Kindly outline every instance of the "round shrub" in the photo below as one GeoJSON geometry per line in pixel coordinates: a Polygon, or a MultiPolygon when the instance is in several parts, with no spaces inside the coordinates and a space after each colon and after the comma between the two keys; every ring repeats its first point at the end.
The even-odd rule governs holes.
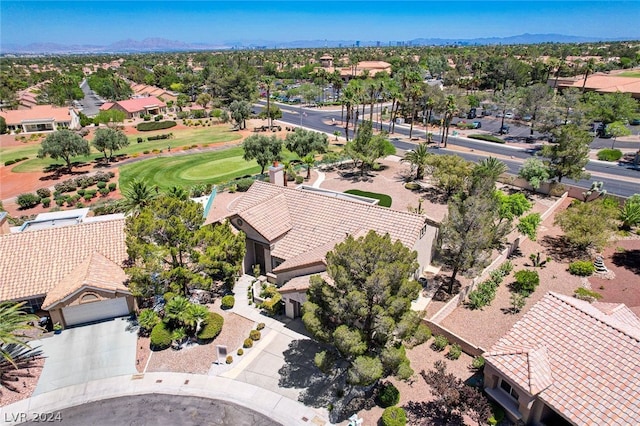
{"type": "Polygon", "coordinates": [[[612,162],[613,161],[617,161],[622,157],[623,153],[618,149],[603,149],[599,151],[598,150],[597,156],[599,160],[612,162]]]}
{"type": "Polygon", "coordinates": [[[526,296],[527,296],[534,292],[536,288],[539,284],[539,276],[537,271],[525,270],[521,270],[514,273],[515,281],[513,284],[513,289],[517,292],[526,296]]]}
{"type": "Polygon", "coordinates": [[[437,351],[441,351],[445,349],[448,345],[449,343],[446,337],[441,335],[438,335],[434,337],[433,348],[437,351]]]}
{"type": "Polygon", "coordinates": [[[243,344],[243,348],[251,348],[253,345],[253,340],[249,338],[248,338],[244,340],[243,344]]]}
{"type": "Polygon", "coordinates": [[[249,336],[251,340],[255,341],[260,340],[261,336],[261,332],[257,330],[251,330],[249,336]]]}
{"type": "Polygon", "coordinates": [[[265,328],[265,323],[258,323],[256,327],[257,330],[261,330],[265,328]]]}
{"type": "Polygon", "coordinates": [[[101,188],[99,191],[102,196],[105,196],[109,194],[110,192],[108,188],[101,188]]]}
{"type": "Polygon", "coordinates": [[[386,383],[381,390],[379,397],[379,405],[384,408],[390,407],[395,405],[399,403],[400,398],[400,394],[397,388],[391,383],[386,383]]]}
{"type": "Polygon", "coordinates": [[[42,198],[50,197],[51,196],[51,192],[49,188],[41,188],[36,191],[36,193],[37,195],[42,198]]]}
{"type": "Polygon", "coordinates": [[[227,295],[223,297],[221,301],[221,305],[222,309],[232,309],[235,303],[235,299],[233,295],[227,295]]]}
{"type": "Polygon", "coordinates": [[[31,208],[36,206],[40,203],[41,199],[38,195],[31,193],[25,193],[18,195],[17,200],[16,200],[21,209],[26,209],[31,208]]]}
{"type": "Polygon", "coordinates": [[[106,182],[100,181],[98,183],[97,181],[97,185],[96,183],[98,189],[101,189],[106,188],[107,185],[106,182]]]}
{"type": "Polygon", "coordinates": [[[592,275],[595,271],[595,267],[592,262],[588,261],[574,261],[569,266],[569,270],[570,274],[580,276],[588,276],[592,275]]]}
{"type": "Polygon", "coordinates": [[[229,354],[226,358],[226,364],[231,364],[233,361],[233,357],[230,355],[229,354]]]}
{"type": "Polygon", "coordinates": [[[449,348],[449,353],[448,351],[447,357],[452,360],[456,360],[460,357],[462,352],[461,347],[457,344],[452,344],[449,348]]]}
{"type": "Polygon", "coordinates": [[[165,303],[167,303],[176,296],[176,294],[172,292],[167,292],[165,293],[164,293],[163,297],[165,301],[165,303]]]}
{"type": "Polygon", "coordinates": [[[238,192],[246,192],[250,188],[253,183],[253,179],[247,178],[243,179],[241,179],[236,182],[236,188],[238,192]]]}
{"type": "Polygon", "coordinates": [[[152,350],[162,350],[167,348],[171,345],[172,339],[171,333],[163,322],[160,322],[153,327],[150,336],[150,346],[152,350]]]}
{"type": "Polygon", "coordinates": [[[86,190],[84,189],[78,189],[77,192],[78,195],[83,196],[85,195],[86,190]]]}
{"type": "Polygon", "coordinates": [[[304,180],[304,177],[299,175],[295,177],[295,183],[298,184],[302,184],[304,180]]]}
{"type": "Polygon", "coordinates": [[[237,355],[240,356],[242,356],[244,354],[244,350],[241,348],[240,347],[237,351],[237,355]]]}
{"type": "Polygon", "coordinates": [[[109,191],[111,191],[112,192],[116,190],[117,184],[112,182],[113,183],[109,183],[108,186],[109,191]]]}
{"type": "Polygon", "coordinates": [[[51,200],[49,197],[44,197],[46,198],[42,198],[41,202],[42,202],[43,207],[48,208],[50,206],[51,200]]]}
{"type": "Polygon", "coordinates": [[[392,406],[394,407],[389,407],[384,410],[381,419],[383,426],[405,426],[407,422],[406,412],[403,408],[392,406]]]}
{"type": "Polygon", "coordinates": [[[205,324],[202,328],[197,337],[203,341],[209,341],[215,339],[219,335],[221,331],[223,326],[224,320],[222,316],[216,313],[210,312],[207,319],[205,324]]]}
{"type": "Polygon", "coordinates": [[[479,369],[478,370],[483,368],[485,364],[485,360],[484,357],[480,356],[476,356],[472,361],[472,368],[477,369],[479,369]]]}
{"type": "Polygon", "coordinates": [[[418,190],[421,188],[420,184],[419,184],[415,182],[409,182],[405,184],[405,188],[409,190],[418,190]]]}
{"type": "Polygon", "coordinates": [[[89,193],[85,193],[84,197],[83,197],[85,201],[90,201],[93,197],[93,195],[89,193]]]}

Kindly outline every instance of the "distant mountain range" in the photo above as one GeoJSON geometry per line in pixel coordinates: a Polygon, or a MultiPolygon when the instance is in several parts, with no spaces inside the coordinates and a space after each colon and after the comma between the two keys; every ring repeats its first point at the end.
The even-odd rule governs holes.
{"type": "Polygon", "coordinates": [[[419,46],[468,45],[499,45],[553,43],[575,43],[605,41],[622,41],[626,38],[613,38],[605,39],[592,37],[572,36],[557,34],[522,34],[508,37],[498,37],[463,39],[420,38],[411,40],[395,41],[318,40],[302,40],[287,42],[278,42],[262,40],[227,41],[220,43],[189,43],[159,38],[148,38],[141,41],[129,39],[115,42],[108,45],[100,45],[82,44],[66,45],[54,43],[34,43],[26,45],[10,44],[0,44],[0,54],[80,54],[165,52],[208,50],[245,49],[304,48],[341,47],[358,46],[362,47],[381,46],[419,46]]]}

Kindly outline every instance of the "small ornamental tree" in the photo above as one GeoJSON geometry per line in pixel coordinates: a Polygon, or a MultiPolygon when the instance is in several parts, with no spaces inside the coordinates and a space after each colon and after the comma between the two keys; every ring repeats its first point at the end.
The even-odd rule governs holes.
{"type": "Polygon", "coordinates": [[[69,172],[71,172],[72,168],[71,158],[75,156],[86,156],[90,154],[90,150],[89,143],[76,133],[69,130],[63,129],[50,134],[44,140],[38,153],[38,158],[42,158],[49,156],[53,159],[61,159],[65,161],[69,172]]]}
{"type": "Polygon", "coordinates": [[[524,161],[522,168],[518,171],[518,176],[524,179],[536,190],[540,188],[541,184],[548,180],[550,177],[549,167],[541,160],[537,158],[530,158],[524,161]]]}
{"type": "Polygon", "coordinates": [[[110,128],[100,128],[95,131],[95,133],[92,144],[96,149],[104,154],[105,161],[110,161],[113,157],[113,152],[129,145],[129,141],[125,134],[121,131],[110,128]]]}
{"type": "MultiPolygon", "coordinates": [[[[304,308],[303,322],[308,331],[320,340],[335,347],[337,354],[348,364],[347,379],[350,384],[362,386],[370,385],[387,376],[396,376],[404,380],[413,374],[402,343],[411,341],[422,326],[418,313],[411,310],[411,302],[419,293],[420,285],[409,277],[417,269],[416,252],[410,250],[398,241],[394,243],[388,235],[380,236],[371,230],[366,236],[354,239],[351,235],[327,254],[327,272],[332,281],[331,285],[317,275],[312,277],[304,308]]],[[[323,368],[328,369],[326,360],[330,359],[326,353],[315,359],[322,360],[323,368]]]]}
{"type": "Polygon", "coordinates": [[[298,128],[292,133],[287,134],[285,141],[285,147],[290,151],[294,152],[301,159],[312,153],[325,153],[328,146],[328,138],[326,134],[298,128]]]}
{"type": "Polygon", "coordinates": [[[263,174],[266,167],[268,165],[275,161],[281,160],[282,140],[274,136],[269,137],[262,135],[253,135],[248,137],[243,141],[242,146],[244,153],[243,158],[247,161],[255,160],[261,167],[261,174],[263,174]]]}

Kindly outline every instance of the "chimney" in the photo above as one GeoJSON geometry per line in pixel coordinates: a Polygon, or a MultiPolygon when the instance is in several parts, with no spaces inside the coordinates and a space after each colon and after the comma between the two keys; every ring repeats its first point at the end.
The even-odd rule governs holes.
{"type": "Polygon", "coordinates": [[[279,165],[278,161],[274,161],[273,165],[269,167],[268,171],[269,173],[269,177],[270,183],[281,186],[284,186],[284,165],[279,165]]]}

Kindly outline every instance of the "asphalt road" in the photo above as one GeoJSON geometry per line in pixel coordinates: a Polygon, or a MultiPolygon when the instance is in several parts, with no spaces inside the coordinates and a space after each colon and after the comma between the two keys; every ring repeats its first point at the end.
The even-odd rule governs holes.
{"type": "MultiPolygon", "coordinates": [[[[593,176],[591,180],[571,181],[565,181],[588,189],[594,180],[602,181],[609,193],[627,197],[636,193],[640,193],[640,185],[625,178],[640,179],[640,170],[630,168],[613,163],[607,164],[591,161],[586,166],[587,171],[594,174],[603,173],[617,177],[601,176],[593,176]]],[[[340,111],[329,111],[284,104],[278,104],[284,114],[280,121],[301,126],[330,134],[339,131],[340,136],[344,136],[344,128],[331,123],[332,118],[339,123],[341,115],[340,111]]],[[[522,160],[529,158],[535,154],[535,144],[529,149],[521,149],[504,145],[488,143],[455,137],[450,135],[448,144],[464,147],[479,152],[479,154],[468,154],[442,149],[436,149],[432,152],[439,153],[456,154],[473,161],[484,158],[491,154],[508,156],[522,160]]],[[[390,135],[390,141],[400,150],[406,151],[414,148],[415,144],[402,141],[398,137],[408,137],[409,129],[399,126],[395,126],[395,133],[390,135]]],[[[483,124],[483,130],[499,129],[502,120],[494,117],[488,118],[480,118],[483,124]]],[[[510,125],[511,129],[509,137],[515,137],[521,133],[529,134],[529,127],[523,126],[514,126],[510,125]]],[[[506,161],[511,173],[517,174],[521,166],[519,161],[506,161]]],[[[414,129],[412,136],[424,140],[426,136],[424,130],[414,129]]],[[[604,141],[610,146],[611,140],[594,138],[595,141],[604,141]]],[[[383,129],[389,131],[389,123],[383,123],[383,129]]],[[[438,142],[441,138],[434,133],[434,141],[438,142]]],[[[261,106],[256,105],[255,112],[261,111],[261,106]]],[[[350,125],[349,138],[354,137],[350,125]]],[[[363,115],[368,118],[368,107],[363,115]]],[[[259,102],[262,105],[267,104],[264,100],[259,102]]],[[[630,143],[636,148],[639,144],[630,143]]]]}
{"type": "Polygon", "coordinates": [[[85,78],[82,82],[80,86],[84,94],[84,98],[79,101],[83,113],[89,117],[93,117],[99,113],[99,108],[104,102],[95,92],[91,90],[85,78]]]}
{"type": "Polygon", "coordinates": [[[121,397],[98,401],[77,406],[44,415],[37,421],[32,421],[21,424],[26,425],[57,424],[69,426],[102,425],[129,425],[133,426],[170,425],[193,426],[215,425],[226,426],[276,426],[281,425],[261,414],[244,407],[229,402],[190,396],[154,394],[121,397]]]}

